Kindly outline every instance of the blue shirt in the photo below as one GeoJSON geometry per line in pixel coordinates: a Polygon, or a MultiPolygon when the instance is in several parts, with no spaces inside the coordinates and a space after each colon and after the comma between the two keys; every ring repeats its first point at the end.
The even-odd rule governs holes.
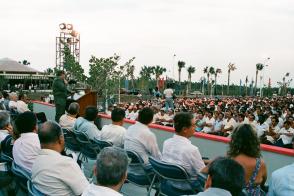
{"type": "Polygon", "coordinates": [[[269,192],[268,195],[271,196],[287,196],[294,195],[294,162],[293,164],[286,166],[277,170],[272,173],[272,176],[269,188],[269,192]]]}

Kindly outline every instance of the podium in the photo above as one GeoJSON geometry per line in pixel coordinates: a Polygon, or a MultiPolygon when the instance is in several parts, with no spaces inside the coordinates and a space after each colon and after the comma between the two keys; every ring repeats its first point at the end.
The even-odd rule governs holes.
{"type": "Polygon", "coordinates": [[[85,91],[85,95],[84,95],[76,100],[74,101],[78,103],[79,103],[80,107],[79,114],[79,116],[84,116],[86,107],[91,105],[92,106],[98,107],[97,106],[97,92],[95,91],[85,91]]]}

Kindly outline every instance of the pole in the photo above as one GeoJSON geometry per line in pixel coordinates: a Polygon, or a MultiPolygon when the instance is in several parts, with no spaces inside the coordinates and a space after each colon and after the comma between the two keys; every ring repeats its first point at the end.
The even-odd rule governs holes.
{"type": "Polygon", "coordinates": [[[118,98],[118,103],[120,104],[121,97],[120,94],[120,74],[119,76],[119,89],[118,93],[119,91],[118,98]]]}

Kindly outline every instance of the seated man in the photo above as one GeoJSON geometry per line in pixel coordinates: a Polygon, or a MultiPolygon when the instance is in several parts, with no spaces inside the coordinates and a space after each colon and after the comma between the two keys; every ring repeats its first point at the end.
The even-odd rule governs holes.
{"type": "Polygon", "coordinates": [[[213,126],[215,122],[215,120],[213,116],[213,112],[209,111],[207,112],[207,116],[202,132],[207,133],[208,133],[212,132],[213,126]]]}
{"type": "Polygon", "coordinates": [[[43,193],[45,195],[56,195],[54,196],[63,195],[81,195],[85,189],[89,184],[86,178],[82,172],[78,164],[71,158],[66,156],[62,156],[61,153],[64,149],[64,139],[62,130],[60,126],[56,123],[52,121],[46,121],[41,127],[38,134],[41,144],[42,149],[39,152],[39,154],[33,165],[32,172],[32,182],[36,189],[43,193]]]}
{"type": "MultiPolygon", "coordinates": [[[[8,135],[12,134],[12,126],[11,126],[9,113],[6,111],[0,111],[0,144],[8,135]]],[[[1,151],[1,146],[0,149],[1,151]]]]}
{"type": "Polygon", "coordinates": [[[26,102],[27,102],[27,95],[22,93],[20,93],[18,97],[17,106],[17,111],[18,113],[22,113],[28,111],[30,111],[26,102]]]}
{"type": "MultiPolygon", "coordinates": [[[[291,126],[291,125],[290,121],[286,120],[284,123],[284,127],[278,132],[278,138],[280,138],[276,141],[275,145],[281,147],[287,147],[291,145],[292,140],[294,136],[294,130],[291,126]]],[[[292,149],[292,146],[291,147],[292,149]]]]}
{"type": "Polygon", "coordinates": [[[93,184],[89,185],[83,193],[82,195],[85,196],[103,195],[104,196],[123,196],[119,192],[127,176],[128,158],[126,154],[122,149],[113,147],[107,147],[102,150],[99,154],[97,158],[96,166],[94,170],[95,175],[97,179],[97,185],[93,184]]]}
{"type": "Polygon", "coordinates": [[[13,112],[17,112],[17,94],[15,92],[11,92],[9,95],[10,100],[8,104],[8,110],[13,112]]]}
{"type": "MultiPolygon", "coordinates": [[[[177,164],[183,166],[191,177],[195,177],[205,166],[204,162],[198,149],[198,147],[194,146],[188,138],[194,135],[195,125],[195,119],[191,113],[181,112],[183,113],[177,113],[174,119],[175,135],[171,138],[166,140],[163,145],[163,151],[162,160],[169,163],[177,164]]],[[[183,183],[178,183],[174,182],[173,185],[180,189],[189,189],[190,187],[183,183]]]]}
{"type": "Polygon", "coordinates": [[[76,118],[79,113],[79,111],[80,107],[78,103],[74,102],[73,102],[69,105],[67,113],[62,115],[59,120],[59,123],[62,128],[65,128],[71,130],[73,129],[76,119],[76,118]]]}
{"type": "Polygon", "coordinates": [[[90,139],[94,140],[94,138],[100,139],[100,132],[94,122],[97,117],[98,111],[96,107],[94,106],[88,106],[86,109],[84,117],[79,117],[76,121],[74,125],[74,131],[83,132],[87,134],[89,138],[90,139]]]}
{"type": "Polygon", "coordinates": [[[123,121],[125,116],[125,112],[123,109],[119,108],[115,108],[112,112],[111,114],[112,124],[107,125],[103,126],[102,130],[101,131],[100,139],[103,140],[111,142],[114,146],[121,147],[123,147],[124,143],[124,139],[126,131],[126,130],[123,126],[123,121]]]}
{"type": "Polygon", "coordinates": [[[196,195],[199,196],[231,196],[240,195],[242,191],[242,189],[245,183],[245,173],[243,168],[240,164],[233,160],[228,158],[219,158],[215,160],[209,165],[208,172],[208,177],[205,184],[205,191],[198,194],[196,195]]]}
{"type": "MultiPolygon", "coordinates": [[[[287,196],[294,195],[294,163],[291,163],[293,164],[278,169],[272,173],[272,177],[269,185],[269,189],[268,196],[287,196]]],[[[294,149],[294,139],[293,137],[292,143],[294,149]]]]}
{"type": "Polygon", "coordinates": [[[14,143],[13,148],[13,152],[14,162],[19,166],[31,173],[32,166],[41,148],[40,146],[40,142],[37,133],[37,120],[35,114],[31,112],[28,111],[18,115],[15,122],[16,127],[17,131],[20,135],[20,136],[14,143]]]}
{"type": "Polygon", "coordinates": [[[125,150],[131,150],[136,152],[140,155],[146,165],[149,163],[148,158],[150,156],[161,159],[161,155],[157,142],[156,137],[153,132],[152,133],[148,127],[148,125],[152,122],[153,118],[153,111],[149,108],[143,108],[139,113],[138,118],[138,122],[135,123],[137,124],[132,125],[128,128],[126,133],[125,138],[124,146],[125,150]]]}

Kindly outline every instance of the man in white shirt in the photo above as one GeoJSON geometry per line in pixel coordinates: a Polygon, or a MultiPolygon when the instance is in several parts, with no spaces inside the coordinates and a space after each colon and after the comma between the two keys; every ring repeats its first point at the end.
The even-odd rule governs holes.
{"type": "Polygon", "coordinates": [[[210,112],[206,112],[208,113],[207,116],[204,127],[203,128],[202,132],[206,133],[210,133],[212,130],[213,126],[215,122],[215,120],[213,116],[213,112],[209,111],[210,112]]]}
{"type": "Polygon", "coordinates": [[[166,112],[169,108],[174,109],[173,97],[173,93],[174,93],[172,89],[171,87],[170,89],[170,84],[167,84],[167,90],[166,88],[163,92],[165,98],[165,102],[166,112]]]}
{"type": "Polygon", "coordinates": [[[32,172],[32,182],[36,189],[43,193],[45,195],[53,195],[57,196],[68,195],[81,195],[86,188],[89,184],[86,178],[82,172],[79,166],[72,158],[65,156],[61,155],[61,153],[64,149],[64,138],[62,130],[60,126],[56,123],[52,121],[46,121],[41,127],[38,134],[42,147],[40,151],[38,156],[33,165],[32,172]]]}
{"type": "Polygon", "coordinates": [[[97,184],[90,184],[83,193],[82,196],[95,196],[99,195],[104,196],[123,196],[119,192],[127,176],[128,158],[126,154],[122,149],[114,147],[107,147],[102,150],[99,154],[97,158],[96,166],[94,170],[95,175],[97,179],[97,184]]]}
{"type": "Polygon", "coordinates": [[[23,113],[18,115],[17,119],[16,119],[15,123],[17,130],[20,134],[20,138],[19,138],[14,142],[13,149],[13,154],[14,162],[19,166],[24,169],[28,172],[31,173],[33,163],[34,163],[38,155],[41,148],[40,146],[40,142],[37,133],[37,120],[35,114],[31,112],[25,112],[23,113]]]}
{"type": "Polygon", "coordinates": [[[15,111],[16,113],[17,109],[17,94],[15,92],[11,92],[9,95],[10,99],[8,106],[9,106],[9,110],[11,111],[15,111]]]}
{"type": "Polygon", "coordinates": [[[115,108],[112,112],[111,114],[112,124],[107,125],[103,126],[102,130],[101,131],[100,139],[103,140],[111,142],[114,146],[121,147],[123,147],[126,130],[123,126],[125,114],[125,112],[123,109],[119,108],[115,108]]]}
{"type": "Polygon", "coordinates": [[[19,97],[17,103],[17,111],[18,113],[22,113],[28,111],[30,111],[26,102],[27,102],[27,95],[22,93],[18,95],[20,96],[19,97]]]}
{"type": "MultiPolygon", "coordinates": [[[[162,160],[166,162],[180,165],[184,167],[189,175],[193,177],[197,176],[197,175],[205,166],[204,162],[200,153],[198,147],[194,146],[188,138],[194,135],[195,131],[195,119],[191,113],[177,113],[174,118],[174,126],[176,133],[172,138],[168,139],[164,142],[163,147],[162,160]]],[[[189,189],[189,187],[182,183],[174,182],[173,185],[178,188],[183,189],[189,189]]],[[[199,186],[199,182],[195,183],[195,187],[199,186]]]]}
{"type": "Polygon", "coordinates": [[[147,164],[149,163],[148,158],[150,156],[152,156],[156,158],[161,158],[161,154],[159,149],[158,146],[155,134],[151,132],[151,131],[148,127],[148,125],[152,122],[153,118],[153,112],[149,107],[148,109],[147,107],[142,109],[139,113],[138,120],[135,124],[130,126],[127,130],[125,137],[125,139],[124,146],[125,150],[131,150],[136,152],[140,155],[146,165],[147,164]]]}
{"type": "Polygon", "coordinates": [[[265,132],[266,136],[265,135],[266,141],[265,143],[270,144],[274,144],[276,139],[277,139],[277,135],[280,130],[280,128],[278,124],[278,118],[275,116],[273,116],[271,120],[271,126],[269,127],[269,131],[265,132]]]}
{"type": "MultiPolygon", "coordinates": [[[[289,145],[290,147],[293,138],[294,136],[294,130],[291,126],[291,125],[290,121],[286,120],[284,123],[284,127],[278,132],[279,139],[276,141],[275,145],[278,146],[283,147],[287,147],[289,145]]],[[[291,147],[292,149],[292,146],[291,147]]]]}
{"type": "Polygon", "coordinates": [[[236,122],[232,116],[232,112],[231,111],[227,111],[226,114],[226,119],[224,121],[224,125],[225,125],[223,129],[224,136],[230,136],[232,132],[236,127],[237,126],[236,122]]]}
{"type": "Polygon", "coordinates": [[[222,130],[224,126],[223,117],[224,117],[223,113],[219,113],[216,117],[216,120],[213,126],[213,128],[211,134],[221,135],[221,130],[222,130]]]}
{"type": "Polygon", "coordinates": [[[59,120],[59,123],[62,128],[65,128],[71,130],[73,129],[76,119],[76,118],[79,113],[79,111],[80,107],[78,103],[74,102],[73,102],[69,105],[67,113],[62,115],[59,120]]]}

